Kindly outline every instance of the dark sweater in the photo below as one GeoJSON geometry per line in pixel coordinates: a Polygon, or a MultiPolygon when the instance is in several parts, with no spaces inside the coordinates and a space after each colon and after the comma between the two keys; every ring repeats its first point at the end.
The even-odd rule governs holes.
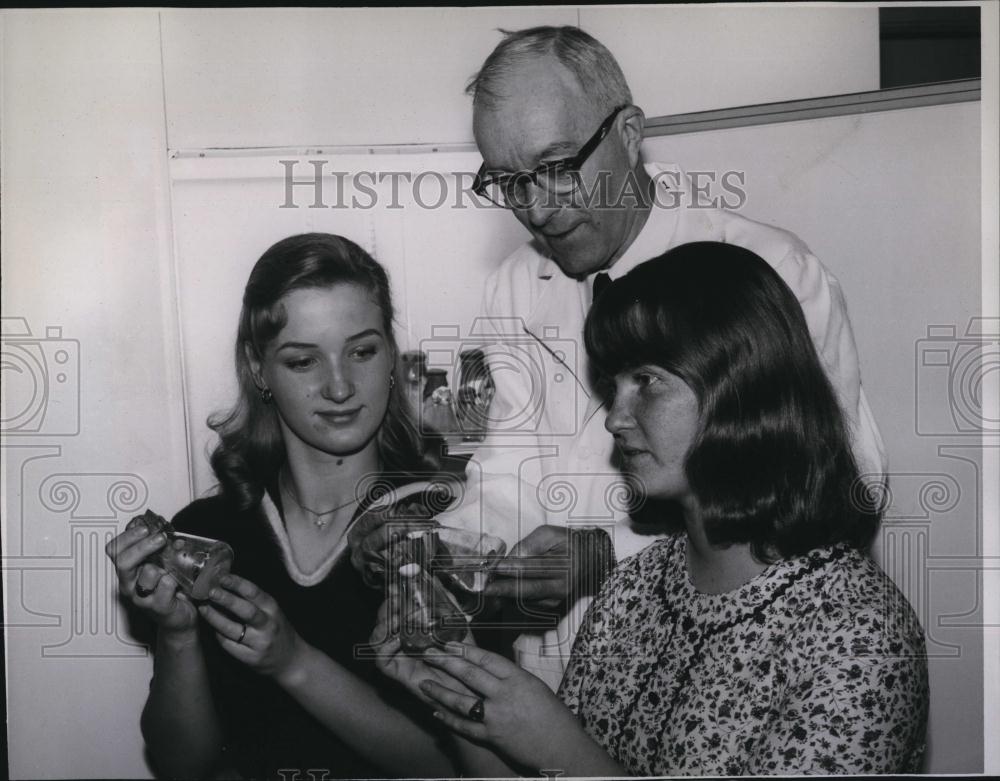
{"type": "MultiPolygon", "coordinates": [[[[341,555],[324,580],[308,588],[290,578],[279,547],[262,508],[241,514],[220,496],[193,501],[172,520],[177,531],[218,539],[232,546],[235,556],[232,572],[247,579],[274,598],[301,638],[380,690],[387,701],[426,723],[429,714],[377,670],[372,659],[356,652],[368,641],[383,594],[365,586],[346,555],[341,555]]],[[[222,650],[209,626],[202,624],[202,635],[214,699],[225,735],[223,767],[234,767],[246,778],[295,778],[309,778],[308,769],[333,777],[385,776],[386,772],[369,762],[339,740],[270,679],[260,675],[222,650]]]]}

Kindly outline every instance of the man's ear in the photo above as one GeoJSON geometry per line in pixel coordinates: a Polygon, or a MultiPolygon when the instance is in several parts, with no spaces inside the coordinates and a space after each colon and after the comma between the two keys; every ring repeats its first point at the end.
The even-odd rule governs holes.
{"type": "Polygon", "coordinates": [[[643,138],[645,123],[645,118],[643,110],[636,106],[630,106],[622,112],[622,119],[621,134],[628,156],[630,168],[634,168],[639,162],[641,145],[643,138]]]}
{"type": "Polygon", "coordinates": [[[248,363],[254,382],[258,389],[263,389],[266,385],[262,377],[261,368],[261,363],[252,345],[248,342],[244,342],[243,347],[244,353],[248,363]]]}

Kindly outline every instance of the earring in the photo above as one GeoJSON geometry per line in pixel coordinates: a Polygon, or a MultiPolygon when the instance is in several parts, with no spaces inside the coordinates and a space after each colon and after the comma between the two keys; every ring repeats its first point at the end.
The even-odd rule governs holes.
{"type": "Polygon", "coordinates": [[[390,373],[390,380],[389,385],[390,389],[393,389],[395,385],[395,378],[394,373],[390,373]]]}
{"type": "Polygon", "coordinates": [[[270,404],[273,399],[273,395],[269,388],[263,387],[259,389],[260,397],[264,404],[270,404]]]}

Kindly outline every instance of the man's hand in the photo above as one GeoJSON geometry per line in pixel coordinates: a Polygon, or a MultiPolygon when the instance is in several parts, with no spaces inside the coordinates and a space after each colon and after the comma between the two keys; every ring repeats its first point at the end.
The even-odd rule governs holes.
{"type": "Polygon", "coordinates": [[[596,594],[608,573],[614,566],[614,552],[610,537],[603,529],[572,529],[551,525],[541,525],[516,544],[508,556],[496,566],[493,579],[484,590],[484,596],[518,600],[519,605],[531,611],[538,608],[552,609],[577,598],[596,594]]]}
{"type": "Polygon", "coordinates": [[[387,569],[397,562],[390,561],[393,543],[404,538],[408,532],[432,528],[436,525],[431,519],[431,513],[416,501],[409,503],[404,502],[379,510],[365,513],[354,523],[348,532],[348,542],[351,554],[351,563],[369,587],[376,587],[384,582],[387,569]]]}

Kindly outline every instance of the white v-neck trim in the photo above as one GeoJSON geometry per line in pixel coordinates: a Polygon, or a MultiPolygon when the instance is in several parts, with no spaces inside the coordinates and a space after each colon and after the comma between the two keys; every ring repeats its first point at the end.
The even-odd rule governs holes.
{"type": "MultiPolygon", "coordinates": [[[[266,491],[261,502],[262,509],[274,536],[280,547],[286,570],[291,578],[300,585],[309,587],[317,584],[326,578],[339,557],[347,548],[348,533],[365,513],[386,508],[406,498],[430,488],[435,485],[444,486],[450,483],[455,484],[452,493],[452,500],[463,494],[459,479],[442,475],[431,481],[416,481],[388,490],[365,507],[363,512],[356,513],[347,526],[336,545],[315,571],[307,573],[300,568],[294,558],[286,528],[279,512],[270,495],[266,491]]],[[[448,505],[437,508],[442,512],[448,505]]]]}
{"type": "Polygon", "coordinates": [[[347,529],[332,550],[314,571],[307,573],[300,568],[294,558],[286,528],[278,510],[270,496],[265,491],[261,505],[272,532],[280,547],[286,570],[291,578],[301,586],[310,587],[322,582],[327,576],[339,557],[345,550],[347,546],[347,529]]]}

